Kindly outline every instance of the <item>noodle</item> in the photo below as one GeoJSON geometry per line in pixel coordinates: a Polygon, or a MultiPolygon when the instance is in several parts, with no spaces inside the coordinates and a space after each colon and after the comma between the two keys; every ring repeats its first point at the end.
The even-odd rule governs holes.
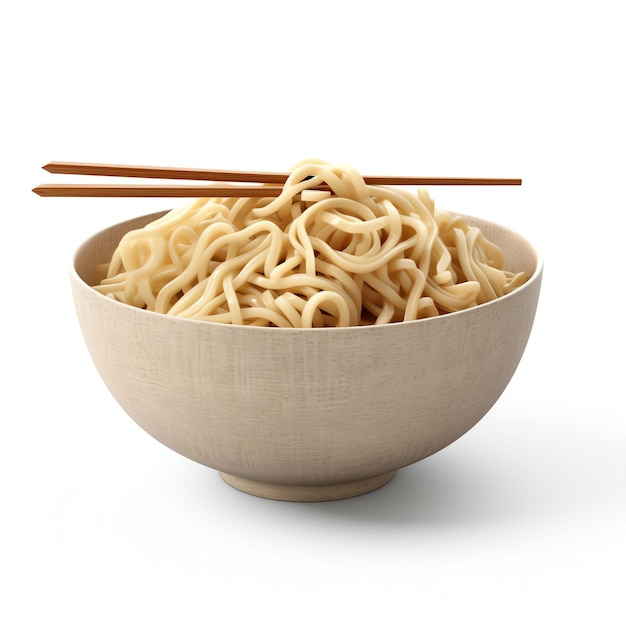
{"type": "Polygon", "coordinates": [[[414,320],[462,310],[496,299],[516,289],[528,279],[527,274],[504,271],[502,253],[479,229],[469,226],[462,218],[437,209],[425,189],[416,194],[400,188],[367,185],[357,171],[348,166],[332,166],[320,161],[308,161],[295,166],[278,198],[222,198],[198,199],[163,216],[144,227],[127,233],[114,251],[105,277],[94,289],[129,305],[169,315],[228,324],[300,328],[369,325],[414,320]],[[331,191],[314,189],[325,182],[331,191]]]}

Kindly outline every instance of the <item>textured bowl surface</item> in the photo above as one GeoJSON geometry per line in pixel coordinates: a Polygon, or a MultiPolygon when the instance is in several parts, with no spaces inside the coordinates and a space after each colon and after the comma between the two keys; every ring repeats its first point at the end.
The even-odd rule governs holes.
{"type": "Polygon", "coordinates": [[[541,285],[542,263],[533,247],[524,238],[496,224],[467,217],[504,250],[507,269],[526,272],[532,277],[524,286],[504,297],[466,311],[418,321],[367,327],[320,329],[284,329],[237,326],[187,320],[144,311],[112,300],[91,289],[95,265],[107,262],[123,233],[147,223],[160,214],[153,214],[110,227],[87,240],[76,253],[71,278],[74,301],[85,342],[102,379],[123,409],[148,433],[176,452],[214,469],[233,487],[260,496],[284,500],[313,501],[338,499],[366,493],[388,482],[397,470],[437,452],[463,435],[489,411],[509,382],[524,352],[534,319],[541,285]]]}

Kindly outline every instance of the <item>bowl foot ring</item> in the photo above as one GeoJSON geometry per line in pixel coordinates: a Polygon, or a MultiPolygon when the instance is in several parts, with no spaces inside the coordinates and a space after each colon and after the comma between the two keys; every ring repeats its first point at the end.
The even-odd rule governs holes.
{"type": "Polygon", "coordinates": [[[269,499],[296,502],[322,502],[349,498],[365,494],[375,490],[390,482],[396,473],[396,470],[380,475],[346,483],[318,485],[284,485],[261,482],[236,476],[223,472],[218,472],[222,479],[233,488],[251,495],[269,499]]]}

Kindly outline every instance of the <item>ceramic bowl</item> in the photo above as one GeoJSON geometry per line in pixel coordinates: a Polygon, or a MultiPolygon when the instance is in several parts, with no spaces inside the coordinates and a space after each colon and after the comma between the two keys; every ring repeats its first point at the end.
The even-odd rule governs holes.
{"type": "Polygon", "coordinates": [[[73,299],[86,345],[102,380],[127,414],[151,436],[182,455],[218,471],[227,484],[256,496],[291,501],[326,501],[360,495],[385,485],[397,471],[443,449],[467,432],[490,410],[510,381],[526,347],[536,311],[542,275],[542,261],[529,241],[500,225],[465,216],[504,250],[507,269],[528,272],[530,280],[511,294],[469,310],[411,322],[351,328],[299,329],[247,327],[189,320],[154,313],[124,305],[93,290],[95,265],[107,262],[123,234],[158,217],[157,213],[111,226],[88,239],[76,252],[71,273],[73,299]]]}

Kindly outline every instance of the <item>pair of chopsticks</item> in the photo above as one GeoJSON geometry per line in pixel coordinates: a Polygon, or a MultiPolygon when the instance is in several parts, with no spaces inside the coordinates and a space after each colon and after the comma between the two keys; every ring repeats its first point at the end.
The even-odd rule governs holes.
{"type": "MultiPolygon", "coordinates": [[[[94,184],[45,184],[35,187],[33,191],[43,197],[249,197],[274,197],[280,195],[289,174],[283,173],[255,172],[162,167],[62,162],[50,162],[42,168],[52,174],[76,174],[81,175],[161,179],[211,181],[223,184],[197,185],[94,184]]],[[[498,178],[461,178],[364,176],[365,183],[374,185],[521,185],[521,179],[498,178]]],[[[329,189],[325,185],[318,189],[329,189]]]]}

